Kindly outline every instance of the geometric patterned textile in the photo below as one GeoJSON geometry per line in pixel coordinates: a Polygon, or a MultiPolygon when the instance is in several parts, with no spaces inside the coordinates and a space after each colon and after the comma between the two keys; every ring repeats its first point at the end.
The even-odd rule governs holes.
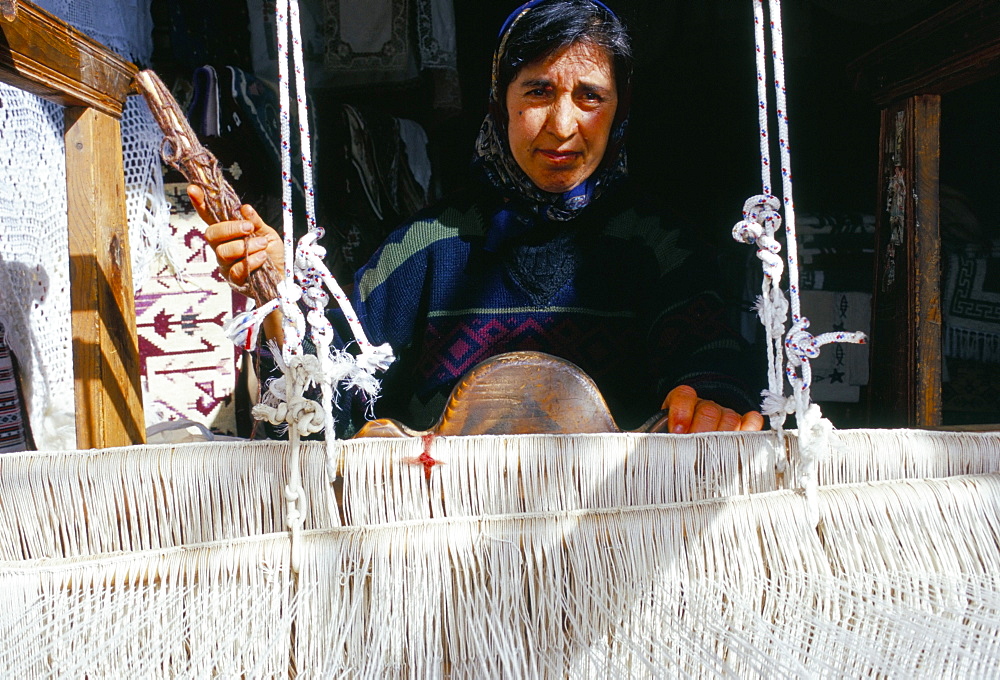
{"type": "Polygon", "coordinates": [[[970,246],[966,250],[950,253],[947,257],[945,270],[947,275],[944,283],[942,300],[944,327],[944,355],[948,357],[996,363],[1000,363],[1000,241],[984,252],[979,246],[970,246]]]}
{"type": "MultiPolygon", "coordinates": [[[[867,385],[869,378],[869,360],[868,345],[853,345],[835,344],[823,348],[819,356],[811,361],[813,375],[812,396],[817,401],[857,403],[860,397],[860,386],[867,385]]],[[[810,321],[813,332],[841,331],[854,329],[866,332],[870,325],[870,295],[866,293],[803,290],[801,294],[802,306],[810,321]]]]}
{"type": "Polygon", "coordinates": [[[192,420],[222,434],[235,434],[235,410],[233,394],[236,382],[238,351],[222,331],[222,326],[236,312],[243,311],[245,298],[232,290],[219,274],[215,257],[203,237],[204,224],[193,210],[185,194],[186,183],[166,184],[167,199],[171,204],[171,223],[175,244],[172,259],[176,264],[176,274],[166,262],[151,271],[151,276],[135,296],[146,426],[169,420],[192,420]]]}
{"type": "Polygon", "coordinates": [[[0,324],[0,453],[27,450],[21,403],[16,376],[11,354],[6,344],[3,326],[0,324]]]}

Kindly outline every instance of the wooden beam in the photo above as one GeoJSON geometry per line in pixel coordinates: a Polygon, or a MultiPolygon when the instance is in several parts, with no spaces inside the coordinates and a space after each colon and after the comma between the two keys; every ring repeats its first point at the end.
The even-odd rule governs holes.
{"type": "Polygon", "coordinates": [[[74,365],[75,377],[77,443],[80,448],[100,448],[145,442],[139,361],[126,212],[119,121],[93,108],[71,107],[65,113],[65,131],[74,365]]]}
{"type": "Polygon", "coordinates": [[[941,322],[939,201],[940,117],[940,97],[936,95],[912,97],[883,110],[880,137],[879,210],[877,214],[876,265],[871,348],[870,420],[873,425],[931,427],[941,425],[941,322]]]}
{"type": "Polygon", "coordinates": [[[75,29],[29,2],[22,0],[18,3],[14,21],[0,20],[0,80],[65,106],[87,106],[117,118],[121,117],[126,97],[132,90],[137,67],[75,29]]]}
{"type": "Polygon", "coordinates": [[[858,90],[869,92],[876,104],[883,106],[915,94],[942,94],[979,81],[1000,72],[1000,4],[994,0],[961,0],[860,57],[847,68],[858,90]]]}

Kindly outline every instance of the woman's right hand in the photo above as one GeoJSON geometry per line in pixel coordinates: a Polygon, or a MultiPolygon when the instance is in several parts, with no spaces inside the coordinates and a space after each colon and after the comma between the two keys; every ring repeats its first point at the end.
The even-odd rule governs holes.
{"type": "Polygon", "coordinates": [[[282,239],[274,229],[266,224],[249,204],[241,206],[240,212],[244,219],[212,223],[205,206],[205,196],[203,190],[195,185],[188,185],[187,192],[195,209],[208,226],[204,234],[206,240],[215,252],[220,271],[225,278],[238,286],[244,285],[250,272],[260,267],[267,259],[271,260],[279,272],[283,271],[284,248],[282,239]]]}
{"type": "Polygon", "coordinates": [[[672,433],[690,433],[732,431],[760,431],[764,424],[763,416],[757,411],[750,411],[742,415],[713,401],[699,398],[695,389],[686,385],[681,385],[671,390],[664,401],[661,408],[669,411],[665,431],[662,421],[657,423],[658,428],[651,431],[664,431],[672,433]]]}

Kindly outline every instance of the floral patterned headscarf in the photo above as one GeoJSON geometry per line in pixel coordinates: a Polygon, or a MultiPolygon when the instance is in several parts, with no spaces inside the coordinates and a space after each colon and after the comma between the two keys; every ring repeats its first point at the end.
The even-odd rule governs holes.
{"type": "MultiPolygon", "coordinates": [[[[567,221],[572,219],[607,190],[628,176],[624,142],[630,99],[627,87],[619,87],[619,102],[604,158],[594,173],[578,186],[564,193],[549,193],[537,187],[518,164],[509,148],[506,109],[503,101],[505,93],[499,79],[499,67],[506,54],[508,39],[520,20],[532,9],[546,0],[533,0],[518,8],[505,22],[493,61],[491,92],[488,112],[481,127],[475,146],[474,166],[480,168],[487,182],[508,198],[523,204],[536,215],[550,221],[567,221]]],[[[596,0],[591,1],[613,16],[611,10],[596,0]]]]}

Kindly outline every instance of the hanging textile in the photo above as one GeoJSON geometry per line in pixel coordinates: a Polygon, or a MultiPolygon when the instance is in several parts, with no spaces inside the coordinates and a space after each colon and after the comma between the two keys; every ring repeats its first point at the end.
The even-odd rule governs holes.
{"type": "Polygon", "coordinates": [[[70,324],[70,291],[65,152],[63,140],[63,108],[11,86],[0,84],[0,154],[0,169],[0,257],[0,322],[5,327],[7,345],[18,359],[34,441],[39,449],[66,449],[75,447],[73,360],[70,324]]]}
{"type": "Polygon", "coordinates": [[[946,357],[974,360],[984,362],[1000,363],[1000,241],[996,241],[987,250],[978,245],[971,245],[947,254],[944,268],[945,274],[942,307],[944,327],[943,340],[943,350],[946,357]]]}
{"type": "Polygon", "coordinates": [[[51,13],[128,60],[142,64],[149,64],[153,49],[152,37],[153,24],[150,8],[150,0],[33,0],[34,4],[51,13]]]}
{"type": "MultiPolygon", "coordinates": [[[[310,87],[351,88],[413,83],[423,71],[431,77],[433,90],[433,108],[440,110],[460,110],[461,96],[457,68],[456,30],[453,0],[304,0],[300,5],[303,54],[310,87]]],[[[277,51],[274,41],[274,0],[247,0],[251,22],[251,35],[254,71],[258,76],[273,80],[277,71],[277,51]]]]}
{"type": "Polygon", "coordinates": [[[164,263],[153,270],[142,290],[136,293],[135,300],[143,399],[147,427],[164,421],[187,420],[201,423],[214,432],[230,435],[237,434],[235,394],[239,353],[223,331],[225,321],[246,308],[247,298],[233,292],[227,283],[219,279],[217,262],[203,235],[204,224],[195,212],[186,194],[186,183],[167,184],[168,196],[172,207],[170,223],[176,245],[175,260],[180,264],[176,272],[164,263]]]}
{"type": "Polygon", "coordinates": [[[411,25],[408,0],[325,0],[327,43],[325,53],[325,67],[339,85],[369,84],[374,85],[410,80],[416,78],[418,72],[417,57],[410,39],[411,25]]]}
{"type": "Polygon", "coordinates": [[[4,328],[0,323],[0,453],[6,453],[14,451],[22,451],[28,449],[28,443],[27,424],[23,416],[22,398],[13,358],[6,344],[4,328]]]}

